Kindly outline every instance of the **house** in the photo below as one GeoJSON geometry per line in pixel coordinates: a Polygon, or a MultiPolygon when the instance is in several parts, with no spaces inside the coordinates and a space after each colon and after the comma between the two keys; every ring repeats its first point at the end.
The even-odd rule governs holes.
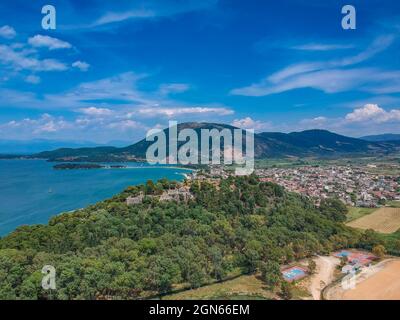
{"type": "Polygon", "coordinates": [[[131,196],[126,199],[126,203],[128,206],[131,205],[139,204],[143,202],[144,196],[143,192],[140,192],[139,195],[135,196],[131,196]]]}

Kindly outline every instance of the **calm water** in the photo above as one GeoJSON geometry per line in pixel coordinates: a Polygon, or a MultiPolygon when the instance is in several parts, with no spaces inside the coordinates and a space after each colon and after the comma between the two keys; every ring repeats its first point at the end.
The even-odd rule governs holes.
{"type": "Polygon", "coordinates": [[[110,197],[120,192],[127,186],[143,183],[150,179],[155,180],[166,178],[174,180],[183,180],[183,174],[191,171],[175,168],[163,168],[131,163],[125,164],[129,168],[116,169],[70,170],[55,170],[51,167],[55,164],[40,160],[0,160],[0,235],[4,235],[21,225],[28,224],[47,223],[50,217],[59,213],[84,207],[110,197]]]}

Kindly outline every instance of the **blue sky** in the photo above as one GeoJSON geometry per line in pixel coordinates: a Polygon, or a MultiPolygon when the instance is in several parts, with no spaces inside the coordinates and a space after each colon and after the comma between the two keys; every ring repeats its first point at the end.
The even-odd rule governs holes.
{"type": "Polygon", "coordinates": [[[86,0],[44,1],[5,0],[0,3],[0,131],[1,139],[21,139],[42,138],[62,140],[88,140],[98,142],[114,140],[138,140],[151,128],[167,126],[169,120],[184,121],[209,121],[227,123],[260,131],[295,131],[313,128],[323,128],[353,136],[391,132],[400,134],[400,2],[387,0],[351,1],[357,11],[357,30],[343,30],[341,26],[341,8],[349,2],[338,1],[286,0],[277,1],[180,0],[90,1],[86,0]],[[41,7],[46,4],[53,4],[57,11],[57,30],[43,30],[41,26],[41,7]]]}

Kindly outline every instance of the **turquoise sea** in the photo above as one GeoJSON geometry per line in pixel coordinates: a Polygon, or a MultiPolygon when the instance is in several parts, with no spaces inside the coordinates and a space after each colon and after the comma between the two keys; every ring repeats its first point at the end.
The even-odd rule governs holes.
{"type": "Polygon", "coordinates": [[[66,170],[55,170],[51,167],[55,164],[42,160],[0,160],[0,236],[7,234],[19,226],[29,224],[47,223],[49,218],[60,213],[84,207],[110,197],[120,192],[128,186],[140,184],[150,180],[157,180],[164,178],[181,181],[185,178],[183,174],[191,172],[187,169],[153,166],[146,164],[126,163],[127,168],[116,169],[66,170]]]}

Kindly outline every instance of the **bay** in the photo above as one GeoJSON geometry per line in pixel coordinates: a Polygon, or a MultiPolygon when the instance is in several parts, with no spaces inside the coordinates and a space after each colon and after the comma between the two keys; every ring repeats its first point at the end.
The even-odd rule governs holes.
{"type": "Polygon", "coordinates": [[[52,169],[54,164],[43,160],[0,160],[0,236],[4,236],[19,226],[26,225],[47,223],[49,218],[60,213],[82,208],[108,198],[122,191],[128,186],[144,183],[148,180],[156,181],[162,178],[180,181],[184,180],[184,174],[192,172],[188,169],[154,166],[143,163],[124,163],[126,168],[99,169],[57,170],[52,169]]]}

